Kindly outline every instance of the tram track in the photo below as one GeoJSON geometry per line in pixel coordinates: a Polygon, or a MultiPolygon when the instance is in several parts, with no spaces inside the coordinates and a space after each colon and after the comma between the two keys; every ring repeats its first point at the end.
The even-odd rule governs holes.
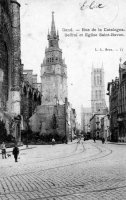
{"type": "MultiPolygon", "coordinates": [[[[73,153],[72,154],[68,156],[58,157],[52,159],[42,160],[44,161],[40,161],[36,164],[40,163],[38,164],[45,162],[49,162],[55,160],[60,160],[64,159],[65,161],[65,158],[71,158],[75,157],[76,160],[71,162],[72,163],[66,163],[62,165],[63,164],[61,164],[57,166],[49,167],[44,169],[40,169],[36,171],[33,170],[35,169],[29,169],[29,172],[21,173],[17,173],[13,175],[8,176],[10,177],[19,176],[28,175],[32,173],[32,174],[37,175],[40,173],[51,170],[56,169],[58,169],[66,167],[70,167],[74,165],[81,164],[84,162],[88,162],[97,160],[105,157],[110,155],[111,153],[112,155],[112,150],[108,149],[107,148],[107,152],[105,151],[106,149],[105,147],[104,150],[102,146],[102,148],[98,146],[97,146],[94,144],[90,143],[91,145],[98,149],[98,153],[90,156],[88,157],[83,157],[85,158],[81,157],[78,161],[78,159],[76,159],[76,156],[83,154],[86,149],[84,146],[84,145],[83,141],[82,143],[76,145],[82,145],[83,147],[82,151],[77,154],[73,153]],[[106,154],[103,154],[104,153],[106,154]]],[[[0,179],[3,178],[7,177],[5,176],[3,177],[0,178],[0,179]]],[[[39,169],[42,166],[38,166],[39,169]]],[[[31,162],[30,164],[32,164],[31,162]]]]}
{"type": "MultiPolygon", "coordinates": [[[[112,150],[102,145],[98,145],[94,143],[90,143],[90,145],[97,149],[98,153],[85,158],[80,157],[76,162],[69,163],[65,165],[64,164],[62,165],[50,167],[46,169],[37,170],[37,171],[32,170],[31,172],[26,173],[16,174],[8,177],[11,179],[11,178],[16,176],[21,180],[25,174],[25,180],[27,180],[27,176],[29,177],[28,181],[31,179],[32,184],[34,181],[35,177],[37,178],[35,184],[36,184],[36,188],[35,189],[33,185],[33,189],[29,190],[19,190],[12,192],[8,192],[6,191],[0,194],[0,198],[1,197],[5,195],[9,195],[14,194],[18,196],[25,194],[28,195],[32,195],[33,192],[33,198],[29,198],[32,200],[56,199],[65,198],[78,199],[77,196],[82,195],[88,195],[92,193],[100,193],[107,192],[124,189],[126,188],[126,181],[120,180],[122,184],[121,187],[119,181],[115,179],[111,179],[113,180],[107,182],[107,184],[105,180],[101,183],[105,186],[102,189],[100,186],[100,180],[95,181],[97,182],[92,183],[92,188],[95,184],[95,187],[98,186],[96,189],[91,188],[93,189],[86,188],[86,184],[80,181],[80,184],[77,184],[78,180],[74,185],[69,182],[69,185],[67,181],[66,185],[62,186],[57,185],[61,183],[60,182],[55,185],[55,181],[53,184],[53,176],[51,180],[47,183],[51,185],[46,188],[48,189],[41,188],[41,184],[39,184],[39,180],[43,181],[44,179],[43,175],[42,174],[48,170],[51,175],[51,170],[55,169],[59,169],[64,167],[66,170],[66,167],[70,167],[73,165],[82,164],[85,162],[95,161],[96,160],[101,159],[112,154],[112,150]],[[118,184],[115,188],[114,184],[116,183],[118,184]],[[34,194],[39,195],[34,198],[34,194]],[[37,187],[38,185],[39,189],[37,191],[37,187]],[[41,196],[45,194],[47,195],[45,196],[41,196]],[[33,175],[31,177],[30,173],[31,174],[33,175]]],[[[85,146],[84,148],[85,143],[76,144],[77,146],[82,145],[82,150],[84,150],[80,152],[79,151],[77,156],[82,154],[83,156],[82,152],[86,151],[85,146]]],[[[71,157],[76,156],[72,153],[69,157],[71,157]]],[[[62,159],[68,158],[68,156],[64,157],[59,159],[62,159]]],[[[57,181],[62,181],[57,177],[56,177],[57,181]]],[[[89,186],[91,182],[91,180],[90,179],[89,182],[89,186]]],[[[47,180],[49,179],[45,179],[45,184],[47,180]]],[[[88,179],[86,183],[88,184],[88,179]]],[[[52,159],[55,160],[55,159],[56,158],[52,159]]],[[[27,184],[27,183],[28,182],[24,183],[27,184]]],[[[76,145],[75,148],[77,147],[76,145]]],[[[81,173],[80,176],[81,178],[81,173]]],[[[79,176],[78,179],[79,181],[79,176]]],[[[65,180],[64,183],[65,185],[65,180]]]]}
{"type": "MultiPolygon", "coordinates": [[[[27,191],[22,190],[11,192],[0,193],[0,198],[4,196],[5,195],[10,195],[14,194],[19,196],[21,194],[29,194],[36,193],[41,196],[41,194],[45,193],[47,195],[44,197],[33,198],[30,200],[40,200],[49,198],[48,199],[48,200],[53,198],[68,197],[76,195],[87,194],[96,193],[100,193],[112,191],[119,190],[125,188],[126,188],[126,183],[122,186],[115,186],[117,187],[108,186],[101,189],[87,189],[85,188],[85,184],[78,184],[78,185],[76,184],[59,187],[50,188],[46,189],[42,189],[41,191],[36,189],[27,191]],[[53,194],[54,193],[59,193],[58,191],[62,191],[63,192],[60,192],[64,194],[51,195],[48,195],[48,192],[53,194]],[[82,191],[83,190],[85,191],[82,191]]],[[[111,185],[114,180],[112,181],[110,181],[112,182],[108,184],[111,185]]]]}

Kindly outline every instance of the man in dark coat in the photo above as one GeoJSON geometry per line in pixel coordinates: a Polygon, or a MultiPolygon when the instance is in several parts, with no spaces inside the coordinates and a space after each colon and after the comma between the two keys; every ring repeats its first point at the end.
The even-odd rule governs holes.
{"type": "Polygon", "coordinates": [[[19,149],[16,144],[15,147],[13,149],[13,153],[15,160],[16,163],[18,158],[19,153],[19,149]]]}

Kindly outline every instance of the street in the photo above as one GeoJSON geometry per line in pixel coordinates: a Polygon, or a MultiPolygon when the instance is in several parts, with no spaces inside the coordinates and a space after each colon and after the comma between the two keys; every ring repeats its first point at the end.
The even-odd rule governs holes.
{"type": "Polygon", "coordinates": [[[126,199],[126,145],[113,144],[108,143],[104,144],[100,141],[96,141],[96,144],[91,140],[85,141],[81,140],[80,144],[75,142],[67,144],[47,145],[29,146],[29,148],[20,150],[19,160],[16,164],[12,155],[6,159],[2,159],[0,153],[0,200],[38,200],[42,199],[55,200],[69,200],[77,199],[100,200],[122,200],[126,199]]]}

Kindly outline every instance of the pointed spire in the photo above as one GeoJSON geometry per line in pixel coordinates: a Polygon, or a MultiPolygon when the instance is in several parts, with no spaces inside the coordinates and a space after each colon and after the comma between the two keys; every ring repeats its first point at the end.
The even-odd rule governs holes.
{"type": "Polygon", "coordinates": [[[52,12],[52,18],[51,31],[51,36],[57,35],[56,34],[56,32],[54,19],[54,12],[52,12]]]}

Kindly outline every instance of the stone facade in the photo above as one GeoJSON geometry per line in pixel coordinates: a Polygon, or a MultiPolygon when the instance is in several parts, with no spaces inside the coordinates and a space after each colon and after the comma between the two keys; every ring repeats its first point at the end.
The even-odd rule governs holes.
{"type": "Polygon", "coordinates": [[[108,87],[109,103],[110,121],[111,139],[111,140],[115,141],[124,142],[126,141],[126,62],[122,63],[120,61],[119,68],[119,78],[115,78],[115,81],[112,80],[112,82],[108,83],[108,87]]]}
{"type": "Polygon", "coordinates": [[[37,87],[37,76],[33,74],[33,70],[23,70],[23,78],[21,88],[21,113],[23,126],[22,127],[23,130],[27,130],[29,128],[28,125],[29,119],[33,114],[35,111],[37,107],[37,106],[41,104],[41,94],[38,88],[37,87]]]}
{"type": "MultiPolygon", "coordinates": [[[[62,58],[62,51],[59,47],[59,36],[58,31],[56,32],[55,24],[54,19],[54,14],[52,11],[52,17],[51,30],[48,34],[48,48],[45,49],[45,57],[41,66],[41,87],[42,99],[42,103],[35,115],[37,116],[39,115],[40,122],[40,126],[39,130],[42,135],[46,135],[53,134],[54,131],[56,131],[58,135],[62,138],[67,136],[67,127],[66,123],[67,119],[67,105],[66,101],[67,97],[67,67],[64,62],[62,58]],[[56,130],[54,130],[52,125],[53,121],[53,116],[57,117],[56,118],[57,124],[56,130]]],[[[31,124],[34,128],[33,124],[35,119],[33,115],[33,118],[31,118],[31,124]]]]}
{"type": "Polygon", "coordinates": [[[89,132],[90,122],[91,116],[92,118],[91,108],[85,107],[82,106],[81,109],[81,130],[84,131],[85,134],[89,132]]]}
{"type": "MultiPolygon", "coordinates": [[[[2,74],[3,72],[3,77],[0,82],[1,86],[1,111],[3,114],[7,112],[11,115],[16,115],[14,116],[20,115],[20,100],[21,102],[20,95],[21,74],[21,65],[20,38],[20,4],[15,0],[1,0],[0,3],[0,69],[2,74]]],[[[16,135],[19,132],[15,130],[14,136],[19,138],[20,137],[16,135]]],[[[16,121],[16,126],[14,127],[17,127],[18,123],[18,121],[16,121]]]]}
{"type": "Polygon", "coordinates": [[[120,82],[119,86],[118,101],[118,125],[119,129],[118,136],[118,141],[124,142],[125,141],[126,143],[126,60],[125,62],[119,65],[119,84],[120,82]]]}
{"type": "Polygon", "coordinates": [[[71,108],[70,115],[70,129],[71,135],[70,133],[71,137],[71,142],[72,140],[75,136],[76,130],[76,118],[77,114],[76,116],[76,110],[73,108],[71,108]]]}
{"type": "Polygon", "coordinates": [[[54,20],[54,15],[52,12],[52,20],[51,31],[52,32],[48,33],[48,48],[46,48],[45,53],[45,57],[41,66],[41,74],[42,92],[41,90],[42,96],[42,104],[45,105],[56,105],[56,101],[58,101],[59,104],[63,104],[65,103],[65,99],[67,96],[67,67],[65,64],[63,59],[62,58],[62,51],[59,47],[59,39],[58,30],[56,34],[56,32],[54,20]]]}
{"type": "Polygon", "coordinates": [[[111,133],[109,127],[110,129],[110,124],[109,115],[105,115],[102,119],[101,117],[101,128],[100,133],[101,131],[101,135],[105,140],[106,141],[110,141],[111,139],[111,133]]]}
{"type": "Polygon", "coordinates": [[[100,114],[96,113],[98,114],[94,114],[90,120],[90,124],[91,138],[95,137],[94,136],[98,139],[101,139],[102,138],[101,129],[101,120],[105,115],[98,113],[100,114]]]}
{"type": "Polygon", "coordinates": [[[109,96],[109,109],[110,119],[110,123],[111,139],[113,141],[118,141],[118,120],[117,122],[118,116],[118,100],[119,84],[119,79],[117,78],[114,79],[116,80],[111,80],[113,81],[108,83],[108,87],[107,89],[109,93],[108,92],[109,96]]]}
{"type": "Polygon", "coordinates": [[[104,71],[103,67],[99,68],[92,68],[91,77],[91,104],[92,114],[95,113],[99,112],[100,110],[101,114],[106,107],[105,98],[105,94],[104,77],[104,71]]]}

